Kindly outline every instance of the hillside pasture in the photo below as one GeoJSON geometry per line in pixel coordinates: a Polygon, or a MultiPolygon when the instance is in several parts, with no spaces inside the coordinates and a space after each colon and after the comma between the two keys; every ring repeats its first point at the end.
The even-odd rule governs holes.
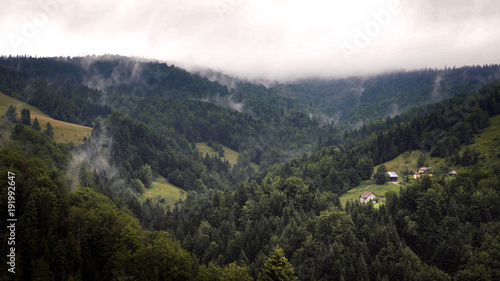
{"type": "MultiPolygon", "coordinates": [[[[484,159],[482,162],[484,166],[497,165],[500,154],[500,114],[490,118],[490,126],[479,131],[479,133],[474,136],[472,145],[461,145],[459,152],[460,156],[466,148],[474,149],[480,153],[480,157],[484,159]]],[[[403,181],[403,172],[407,171],[410,172],[409,179],[413,180],[413,172],[418,170],[417,162],[422,153],[426,159],[424,166],[429,166],[434,168],[434,171],[438,171],[442,167],[448,167],[449,171],[455,170],[459,173],[466,168],[459,165],[451,165],[447,163],[445,158],[437,157],[431,157],[429,152],[421,150],[413,150],[401,154],[394,159],[383,163],[386,167],[388,171],[396,172],[399,176],[399,181],[403,181]]],[[[379,165],[374,167],[374,174],[379,166],[379,165]]]]}
{"type": "MultiPolygon", "coordinates": [[[[224,150],[224,157],[222,157],[223,160],[227,160],[231,165],[236,165],[239,154],[238,152],[234,150],[223,145],[222,146],[224,150]]],[[[216,155],[217,156],[219,155],[217,151],[208,146],[206,142],[198,142],[200,143],[196,143],[196,149],[200,152],[205,156],[207,153],[212,156],[216,155]]]]}
{"type": "Polygon", "coordinates": [[[163,206],[168,207],[166,206],[171,206],[180,199],[185,197],[184,190],[170,183],[169,183],[167,179],[161,176],[157,176],[156,180],[152,184],[151,188],[147,189],[145,193],[140,197],[145,201],[147,197],[153,200],[153,202],[160,202],[163,206]]]}
{"type": "Polygon", "coordinates": [[[16,107],[17,117],[20,120],[20,114],[22,109],[29,109],[30,111],[31,122],[33,122],[37,117],[43,131],[44,129],[45,131],[47,122],[51,123],[51,124],[54,129],[54,138],[56,142],[64,143],[71,142],[77,144],[81,143],[84,138],[90,136],[92,129],[93,128],[70,123],[54,119],[42,112],[37,108],[26,103],[18,100],[0,92],[0,115],[3,116],[11,105],[16,107]]]}
{"type": "MultiPolygon", "coordinates": [[[[399,192],[400,186],[391,182],[388,182],[383,185],[379,185],[370,180],[364,181],[358,186],[351,189],[345,193],[340,197],[341,204],[345,207],[346,202],[352,200],[358,201],[361,194],[365,192],[370,191],[377,195],[385,195],[388,191],[392,191],[399,192]]],[[[382,204],[380,202],[374,205],[382,204]]]]}
{"type": "Polygon", "coordinates": [[[473,140],[473,144],[467,146],[471,149],[474,149],[480,153],[480,157],[484,159],[483,163],[488,166],[493,165],[499,166],[498,164],[498,160],[500,157],[500,114],[490,118],[490,126],[481,130],[479,134],[474,136],[473,140]]]}

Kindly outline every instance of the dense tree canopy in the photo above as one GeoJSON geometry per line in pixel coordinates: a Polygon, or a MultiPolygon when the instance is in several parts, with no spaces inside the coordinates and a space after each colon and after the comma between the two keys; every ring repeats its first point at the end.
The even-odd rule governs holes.
{"type": "MultiPolygon", "coordinates": [[[[58,119],[93,126],[92,136],[78,146],[54,142],[51,124],[42,132],[37,118],[32,123],[28,109],[20,109],[20,120],[13,105],[6,110],[6,122],[0,122],[0,209],[8,210],[8,172],[15,174],[16,194],[16,279],[28,280],[269,280],[500,280],[500,190],[498,156],[487,158],[469,146],[477,133],[491,125],[489,118],[500,113],[500,89],[499,82],[483,85],[478,77],[485,77],[498,69],[498,65],[386,74],[362,80],[354,78],[325,81],[300,81],[293,84],[264,86],[240,81],[231,89],[173,66],[162,63],[137,62],[127,58],[108,56],[103,58],[0,58],[0,90],[11,96],[26,101],[58,119]],[[387,192],[384,204],[341,203],[339,196],[373,176],[375,165],[381,164],[375,174],[375,180],[385,181],[385,162],[405,152],[417,149],[433,157],[440,157],[462,169],[457,177],[424,176],[401,186],[398,192],[387,192]],[[145,196],[159,175],[181,188],[186,195],[175,204],[166,205],[145,196]],[[446,100],[414,108],[403,114],[385,119],[391,104],[407,109],[430,97],[437,74],[447,81],[439,89],[446,100]],[[354,123],[361,121],[356,128],[335,126],[319,117],[320,113],[354,123]],[[222,158],[225,153],[222,144],[239,152],[238,163],[234,166],[222,158]],[[219,153],[213,156],[199,154],[195,142],[205,141],[219,153]]],[[[0,212],[0,227],[7,228],[7,212],[0,212]]],[[[2,270],[0,280],[12,277],[7,270],[2,270]]],[[[0,252],[8,252],[8,244],[1,243],[0,252]]],[[[428,159],[420,157],[418,165],[427,165],[428,159]]],[[[0,259],[5,269],[8,257],[4,254],[0,259]]],[[[492,136],[491,146],[499,141],[492,136]]]]}

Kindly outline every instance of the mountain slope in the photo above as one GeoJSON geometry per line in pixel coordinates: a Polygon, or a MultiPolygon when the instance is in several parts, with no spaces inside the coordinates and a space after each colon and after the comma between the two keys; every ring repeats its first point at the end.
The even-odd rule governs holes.
{"type": "Polygon", "coordinates": [[[13,106],[17,108],[18,120],[21,109],[29,109],[30,111],[31,123],[37,118],[41,126],[42,130],[46,130],[46,124],[50,123],[54,129],[54,139],[58,142],[66,143],[71,142],[78,144],[82,142],[84,138],[89,138],[92,128],[58,120],[52,118],[35,107],[8,96],[1,92],[0,93],[0,116],[5,114],[9,106],[13,106]]]}

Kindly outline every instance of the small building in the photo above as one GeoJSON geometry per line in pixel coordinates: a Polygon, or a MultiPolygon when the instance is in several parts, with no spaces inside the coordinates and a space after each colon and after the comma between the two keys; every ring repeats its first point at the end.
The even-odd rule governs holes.
{"type": "Polygon", "coordinates": [[[420,167],[418,171],[414,173],[414,179],[420,178],[421,177],[425,174],[430,175],[428,176],[432,177],[431,170],[434,168],[432,167],[420,167]]]}
{"type": "Polygon", "coordinates": [[[398,175],[394,172],[388,172],[386,173],[389,179],[389,181],[398,181],[398,175]]]}
{"type": "Polygon", "coordinates": [[[419,167],[419,172],[421,173],[425,173],[429,172],[434,168],[432,167],[421,167],[420,169],[419,167]]]}
{"type": "Polygon", "coordinates": [[[366,191],[368,192],[365,192],[361,195],[360,195],[359,199],[360,203],[367,203],[372,201],[376,199],[378,197],[372,192],[366,191]]]}
{"type": "Polygon", "coordinates": [[[448,175],[451,176],[457,176],[457,172],[455,171],[451,171],[451,173],[450,171],[448,175]]]}

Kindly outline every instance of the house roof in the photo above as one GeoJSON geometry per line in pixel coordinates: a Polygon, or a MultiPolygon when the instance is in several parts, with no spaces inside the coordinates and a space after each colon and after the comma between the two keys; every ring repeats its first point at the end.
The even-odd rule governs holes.
{"type": "Polygon", "coordinates": [[[432,168],[434,167],[421,167],[419,170],[419,172],[424,172],[430,170],[434,169],[432,168]]]}
{"type": "Polygon", "coordinates": [[[398,177],[398,175],[394,172],[387,172],[388,176],[389,174],[389,177],[393,178],[391,177],[398,177]]]}
{"type": "Polygon", "coordinates": [[[365,199],[367,199],[370,195],[374,194],[372,195],[376,195],[372,192],[366,191],[368,192],[364,192],[360,197],[360,198],[365,199]]]}

